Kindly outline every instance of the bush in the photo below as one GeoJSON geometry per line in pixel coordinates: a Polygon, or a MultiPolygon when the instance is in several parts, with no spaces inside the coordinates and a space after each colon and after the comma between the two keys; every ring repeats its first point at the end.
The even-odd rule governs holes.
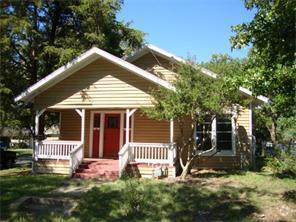
{"type": "Polygon", "coordinates": [[[273,172],[273,174],[280,176],[291,176],[295,177],[296,175],[296,158],[293,151],[292,153],[291,150],[292,149],[289,149],[285,151],[281,149],[276,149],[276,152],[274,156],[269,155],[266,159],[266,167],[273,172]]]}
{"type": "Polygon", "coordinates": [[[143,190],[141,190],[140,182],[139,179],[135,178],[130,178],[132,179],[125,180],[125,191],[123,194],[124,199],[127,207],[126,208],[126,215],[136,217],[141,215],[142,209],[145,202],[146,202],[143,190]]]}

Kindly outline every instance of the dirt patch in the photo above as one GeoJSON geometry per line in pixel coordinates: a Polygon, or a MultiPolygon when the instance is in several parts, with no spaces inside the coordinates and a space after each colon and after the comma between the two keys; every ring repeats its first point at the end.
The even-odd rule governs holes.
{"type": "Polygon", "coordinates": [[[17,200],[13,203],[11,204],[10,208],[13,210],[19,210],[25,213],[27,213],[33,216],[35,215],[38,216],[46,214],[54,213],[54,214],[67,217],[72,215],[72,213],[77,205],[77,203],[75,200],[68,198],[54,198],[34,197],[26,196],[17,200]]]}

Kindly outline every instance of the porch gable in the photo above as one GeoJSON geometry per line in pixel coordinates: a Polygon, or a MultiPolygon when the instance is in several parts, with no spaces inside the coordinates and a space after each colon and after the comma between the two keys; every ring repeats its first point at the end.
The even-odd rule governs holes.
{"type": "Polygon", "coordinates": [[[37,109],[48,108],[119,108],[152,106],[151,100],[150,90],[157,86],[155,84],[135,75],[124,69],[115,65],[108,61],[102,58],[100,58],[45,91],[38,95],[35,99],[34,104],[37,109]]]}

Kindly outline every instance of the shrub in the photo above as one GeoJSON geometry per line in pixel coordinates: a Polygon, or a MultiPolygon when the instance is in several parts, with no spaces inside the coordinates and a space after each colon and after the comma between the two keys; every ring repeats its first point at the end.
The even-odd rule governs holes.
{"type": "Polygon", "coordinates": [[[292,150],[290,149],[288,149],[285,151],[281,149],[276,149],[276,152],[274,156],[269,155],[266,159],[266,167],[272,171],[273,173],[274,174],[280,176],[296,176],[296,158],[294,153],[290,151],[292,150]]]}
{"type": "Polygon", "coordinates": [[[134,216],[136,217],[141,215],[142,211],[143,204],[145,203],[145,198],[144,193],[141,189],[140,183],[139,179],[136,178],[133,178],[125,180],[125,189],[123,194],[126,205],[126,215],[129,216],[134,216]]]}

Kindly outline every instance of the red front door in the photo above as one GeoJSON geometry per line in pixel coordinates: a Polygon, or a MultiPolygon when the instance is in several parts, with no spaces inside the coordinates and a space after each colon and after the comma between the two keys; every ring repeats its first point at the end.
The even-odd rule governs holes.
{"type": "Polygon", "coordinates": [[[104,137],[104,157],[118,157],[119,148],[120,138],[120,114],[106,114],[105,117],[104,137]]]}

